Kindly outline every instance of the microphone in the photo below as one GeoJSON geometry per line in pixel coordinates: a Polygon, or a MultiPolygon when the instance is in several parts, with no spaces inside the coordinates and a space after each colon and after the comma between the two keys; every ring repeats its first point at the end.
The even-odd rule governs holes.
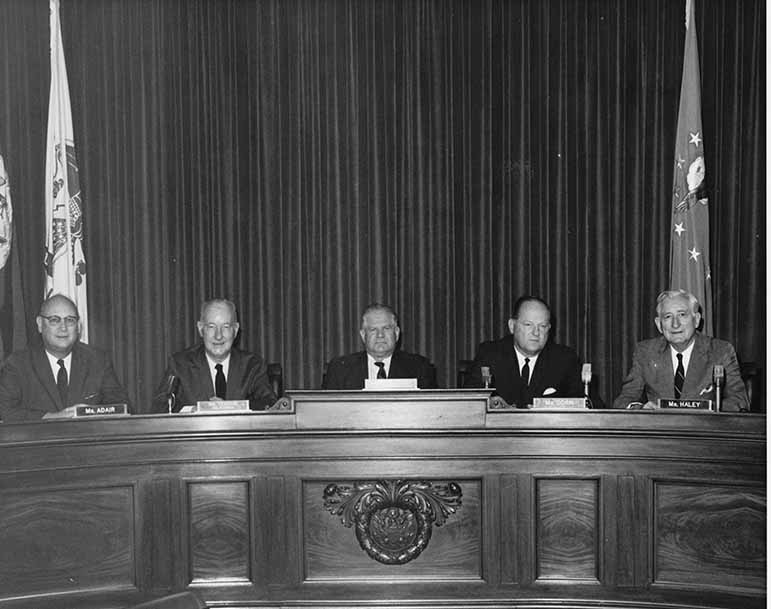
{"type": "Polygon", "coordinates": [[[584,385],[585,396],[587,403],[590,408],[592,407],[592,403],[589,394],[589,386],[591,382],[592,378],[592,368],[591,363],[583,363],[581,371],[581,380],[584,385]]]}
{"type": "Polygon", "coordinates": [[[490,367],[486,366],[481,366],[481,372],[482,378],[484,382],[484,388],[486,389],[490,388],[491,382],[491,376],[490,367]]]}
{"type": "Polygon", "coordinates": [[[172,374],[168,379],[167,389],[166,393],[167,397],[168,413],[172,413],[176,404],[176,392],[178,388],[179,382],[179,378],[172,374]]]}
{"type": "Polygon", "coordinates": [[[724,366],[718,364],[713,366],[713,378],[716,389],[716,412],[720,412],[722,407],[722,387],[724,386],[725,378],[725,373],[724,366]]]}

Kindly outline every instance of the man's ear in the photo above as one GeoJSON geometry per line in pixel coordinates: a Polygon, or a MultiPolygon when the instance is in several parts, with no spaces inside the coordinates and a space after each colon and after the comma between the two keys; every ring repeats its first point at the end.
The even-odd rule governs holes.
{"type": "Polygon", "coordinates": [[[196,324],[199,335],[200,336],[203,338],[203,323],[200,321],[199,320],[196,324]]]}
{"type": "Polygon", "coordinates": [[[655,324],[658,330],[662,335],[663,333],[663,331],[662,331],[660,318],[657,315],[654,319],[655,324]]]}
{"type": "Polygon", "coordinates": [[[366,344],[366,333],[364,329],[360,329],[359,333],[360,335],[361,340],[363,344],[366,344]]]}
{"type": "Polygon", "coordinates": [[[696,330],[700,330],[701,328],[702,316],[700,312],[696,312],[694,315],[694,326],[696,330]]]}
{"type": "Polygon", "coordinates": [[[508,320],[508,324],[509,332],[514,335],[514,330],[516,321],[513,317],[508,320]]]}
{"type": "Polygon", "coordinates": [[[36,318],[36,322],[39,334],[40,333],[42,333],[43,326],[44,320],[39,314],[36,318]]]}

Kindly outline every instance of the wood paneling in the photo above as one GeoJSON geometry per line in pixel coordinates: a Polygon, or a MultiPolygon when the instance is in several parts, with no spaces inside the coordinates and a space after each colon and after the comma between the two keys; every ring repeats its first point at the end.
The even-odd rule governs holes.
{"type": "Polygon", "coordinates": [[[122,609],[152,597],[192,588],[212,606],[245,607],[380,606],[504,608],[563,606],[663,609],[674,605],[718,609],[765,609],[765,417],[734,414],[711,415],[608,412],[489,412],[482,423],[474,410],[467,429],[442,428],[437,412],[429,429],[366,429],[366,420],[349,430],[333,413],[346,407],[346,392],[339,393],[339,405],[326,394],[330,413],[323,429],[298,429],[295,413],[218,415],[136,416],[118,420],[55,421],[36,424],[0,425],[0,609],[122,609]],[[462,489],[460,506],[433,533],[423,551],[405,564],[383,564],[362,549],[353,527],[346,527],[323,495],[327,486],[398,480],[426,483],[449,502],[451,481],[462,489]]]}
{"type": "Polygon", "coordinates": [[[706,587],[738,587],[757,588],[766,584],[766,498],[765,489],[755,487],[667,482],[658,482],[656,488],[655,523],[655,567],[654,582],[661,583],[696,584],[706,587]]]}
{"type": "Polygon", "coordinates": [[[189,505],[190,541],[189,545],[191,578],[194,583],[209,580],[249,581],[250,551],[252,542],[249,525],[248,484],[242,481],[236,482],[197,482],[188,484],[189,505]]]}
{"type": "Polygon", "coordinates": [[[37,592],[59,592],[90,589],[106,586],[133,586],[135,582],[134,567],[134,525],[133,488],[129,486],[106,488],[50,488],[24,492],[0,492],[0,589],[4,595],[19,595],[37,592]]]}
{"type": "Polygon", "coordinates": [[[598,499],[597,480],[541,479],[536,481],[537,579],[586,580],[597,580],[598,568],[598,499]]]}

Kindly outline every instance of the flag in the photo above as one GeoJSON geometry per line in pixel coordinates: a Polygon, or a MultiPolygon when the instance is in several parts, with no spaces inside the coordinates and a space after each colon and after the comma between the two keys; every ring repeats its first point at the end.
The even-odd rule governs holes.
{"type": "Polygon", "coordinates": [[[709,259],[709,210],[704,181],[706,173],[704,154],[701,109],[699,60],[693,0],[686,0],[686,30],[682,80],[676,137],[670,248],[670,285],[672,289],[680,288],[691,292],[701,303],[703,320],[702,332],[711,336],[713,332],[712,321],[712,306],[711,273],[709,259]]]}
{"type": "Polygon", "coordinates": [[[25,347],[27,342],[26,325],[26,317],[17,248],[15,241],[15,227],[9,180],[3,157],[0,154],[0,361],[13,351],[25,347]]]}
{"type": "Polygon", "coordinates": [[[44,263],[46,274],[45,297],[60,293],[72,299],[78,307],[82,325],[81,341],[88,342],[88,319],[86,281],[86,266],[83,248],[83,203],[80,190],[77,160],[74,141],[68,81],[63,50],[59,13],[59,0],[49,0],[50,16],[50,52],[51,80],[46,155],[46,250],[44,263]]]}

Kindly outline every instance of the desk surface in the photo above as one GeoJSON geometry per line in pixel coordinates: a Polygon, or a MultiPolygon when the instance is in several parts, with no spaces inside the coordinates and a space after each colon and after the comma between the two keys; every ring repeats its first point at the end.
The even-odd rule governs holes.
{"type": "Polygon", "coordinates": [[[766,423],[763,415],[628,411],[507,411],[489,407],[486,391],[401,392],[295,392],[279,410],[265,413],[143,416],[50,421],[0,427],[0,607],[127,607],[143,599],[185,589],[196,590],[210,606],[253,607],[355,606],[474,607],[620,606],[765,607],[766,567],[766,423]]]}

